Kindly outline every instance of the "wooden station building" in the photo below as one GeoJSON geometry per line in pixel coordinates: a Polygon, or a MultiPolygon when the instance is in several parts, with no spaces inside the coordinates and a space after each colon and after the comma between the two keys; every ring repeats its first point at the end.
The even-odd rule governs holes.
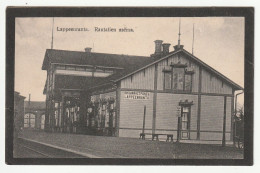
{"type": "Polygon", "coordinates": [[[44,89],[44,94],[46,94],[46,106],[45,131],[57,131],[61,132],[139,138],[140,133],[155,134],[173,134],[174,138],[185,140],[222,140],[224,136],[228,140],[232,140],[234,101],[234,91],[244,89],[184,49],[182,44],[174,46],[174,51],[169,52],[170,44],[164,43],[160,40],[155,40],[155,52],[149,57],[121,55],[91,52],[91,48],[86,48],[84,52],[47,49],[44,58],[42,69],[47,71],[47,77],[44,89]]]}

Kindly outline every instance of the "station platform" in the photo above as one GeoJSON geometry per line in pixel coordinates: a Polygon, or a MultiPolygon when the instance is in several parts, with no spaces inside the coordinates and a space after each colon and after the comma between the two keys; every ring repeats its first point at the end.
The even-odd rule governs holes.
{"type": "Polygon", "coordinates": [[[154,141],[129,138],[110,137],[104,136],[95,136],[75,134],[61,133],[48,133],[41,131],[28,131],[24,130],[19,134],[19,138],[30,141],[38,143],[59,149],[79,155],[90,158],[136,158],[175,159],[184,158],[213,159],[211,158],[218,159],[232,158],[234,159],[239,158],[243,158],[243,153],[235,148],[231,147],[222,147],[219,145],[193,144],[158,141],[154,141]]]}

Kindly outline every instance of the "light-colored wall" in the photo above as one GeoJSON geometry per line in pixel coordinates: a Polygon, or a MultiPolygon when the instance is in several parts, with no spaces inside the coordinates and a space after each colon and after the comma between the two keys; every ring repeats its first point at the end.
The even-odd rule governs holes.
{"type": "Polygon", "coordinates": [[[226,113],[226,131],[231,131],[231,103],[232,97],[227,97],[226,113]]]}
{"type": "MultiPolygon", "coordinates": [[[[223,123],[224,111],[224,96],[202,96],[201,101],[201,124],[200,122],[201,131],[219,131],[214,133],[210,132],[201,132],[201,140],[213,140],[211,139],[218,140],[222,140],[223,123]]],[[[230,140],[231,124],[231,103],[232,97],[227,97],[226,106],[226,140],[230,140]]]]}
{"type": "MultiPolygon", "coordinates": [[[[153,106],[153,93],[150,93],[149,99],[145,100],[140,100],[126,99],[125,96],[125,91],[121,91],[120,96],[120,107],[119,128],[119,137],[134,137],[138,138],[140,133],[142,132],[143,125],[144,107],[146,104],[146,108],[145,127],[147,129],[151,129],[152,127],[153,106]],[[125,130],[125,128],[130,128],[135,129],[137,128],[141,130],[125,130]]],[[[145,130],[145,133],[151,133],[151,130],[145,130]]]]}
{"type": "Polygon", "coordinates": [[[162,93],[158,93],[157,96],[156,120],[156,129],[166,129],[177,130],[178,121],[177,112],[177,108],[181,99],[183,101],[188,100],[189,102],[193,101],[193,105],[191,107],[191,116],[190,129],[192,130],[196,130],[197,128],[197,109],[198,105],[197,103],[198,99],[197,95],[178,94],[162,93]]]}
{"type": "MultiPolygon", "coordinates": [[[[155,133],[168,134],[173,134],[175,140],[177,137],[177,130],[178,122],[177,111],[177,107],[181,99],[183,101],[188,100],[189,102],[193,101],[193,105],[191,107],[190,130],[190,139],[197,139],[197,122],[198,100],[198,96],[196,95],[181,94],[163,93],[157,93],[156,120],[156,128],[155,133]]],[[[138,138],[140,133],[142,132],[143,118],[143,106],[146,105],[147,106],[146,115],[146,121],[145,128],[152,129],[153,103],[153,93],[150,93],[150,100],[128,100],[124,98],[123,90],[121,91],[120,122],[120,128],[119,137],[131,137],[138,138]]],[[[201,95],[201,117],[200,128],[202,132],[200,132],[200,140],[222,140],[223,123],[224,107],[224,96],[209,96],[201,95]]],[[[226,114],[226,140],[230,140],[231,124],[231,101],[232,97],[227,97],[226,114]]],[[[145,133],[151,133],[151,130],[146,130],[145,133]]],[[[159,138],[163,140],[166,138],[162,136],[159,138]]]]}
{"type": "Polygon", "coordinates": [[[148,89],[153,90],[154,88],[154,69],[155,71],[154,65],[145,70],[145,74],[143,70],[137,73],[132,76],[132,83],[131,80],[131,76],[130,76],[126,78],[121,81],[121,88],[138,89],[148,89]]]}
{"type": "Polygon", "coordinates": [[[222,96],[201,96],[201,120],[200,129],[206,131],[222,131],[223,129],[223,124],[224,106],[224,97],[222,96]]]}
{"type": "Polygon", "coordinates": [[[201,91],[205,93],[213,93],[228,94],[232,94],[232,88],[224,82],[222,88],[222,80],[221,80],[214,75],[210,74],[210,73],[203,69],[202,72],[202,86],[201,91]]]}
{"type": "MultiPolygon", "coordinates": [[[[130,76],[126,78],[121,81],[121,87],[123,88],[136,89],[142,89],[153,90],[154,88],[154,77],[155,65],[152,65],[146,69],[145,76],[143,70],[139,72],[132,75],[132,83],[131,80],[131,76],[130,76]]],[[[228,84],[224,82],[222,88],[222,80],[214,75],[213,75],[204,69],[202,69],[202,85],[201,92],[205,93],[226,94],[232,94],[232,88],[228,84]]],[[[183,64],[187,64],[188,68],[192,68],[195,72],[192,76],[192,92],[198,92],[199,90],[199,66],[196,62],[192,61],[188,57],[181,54],[180,55],[180,62],[183,64]]],[[[168,58],[168,66],[167,63],[167,59],[162,60],[158,64],[157,90],[163,90],[164,76],[163,68],[171,68],[170,65],[172,63],[178,63],[178,57],[177,55],[173,55],[168,58]]]]}
{"type": "MultiPolygon", "coordinates": [[[[174,55],[168,58],[168,66],[167,63],[167,59],[164,60],[158,63],[158,72],[157,89],[159,90],[163,90],[164,76],[163,68],[171,68],[170,65],[172,63],[178,63],[178,56],[176,55],[174,55]]],[[[180,56],[180,60],[181,64],[185,64],[189,65],[190,63],[190,67],[193,68],[194,72],[195,72],[192,76],[192,92],[198,92],[199,73],[199,66],[193,62],[192,62],[185,57],[184,56],[180,56]]]]}

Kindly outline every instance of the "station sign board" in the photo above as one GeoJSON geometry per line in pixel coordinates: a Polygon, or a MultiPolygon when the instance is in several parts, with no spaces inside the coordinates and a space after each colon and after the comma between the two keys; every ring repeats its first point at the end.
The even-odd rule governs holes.
{"type": "Polygon", "coordinates": [[[150,92],[134,91],[125,91],[124,93],[124,97],[125,99],[138,100],[149,100],[150,98],[150,92]]]}

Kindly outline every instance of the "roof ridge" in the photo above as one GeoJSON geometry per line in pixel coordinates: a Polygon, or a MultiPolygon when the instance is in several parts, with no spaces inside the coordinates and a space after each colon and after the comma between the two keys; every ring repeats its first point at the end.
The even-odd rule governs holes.
{"type": "Polygon", "coordinates": [[[242,87],[224,75],[217,70],[212,67],[201,60],[195,56],[191,54],[191,53],[184,49],[179,50],[181,51],[173,51],[157,60],[143,66],[139,68],[132,72],[128,73],[123,76],[120,77],[120,78],[113,80],[115,81],[119,81],[123,79],[132,74],[136,74],[135,73],[156,63],[159,62],[172,55],[175,53],[183,52],[190,56],[192,58],[199,63],[210,70],[221,78],[222,78],[227,82],[241,90],[243,90],[243,87],[242,87]]]}
{"type": "MultiPolygon", "coordinates": [[[[109,53],[95,52],[90,52],[90,54],[102,54],[106,55],[104,54],[111,55],[123,56],[132,57],[137,57],[150,58],[150,56],[145,56],[135,55],[121,54],[109,53]]],[[[69,52],[73,52],[85,54],[87,52],[81,51],[69,50],[55,49],[47,49],[45,50],[52,51],[60,51],[69,52]]]]}

